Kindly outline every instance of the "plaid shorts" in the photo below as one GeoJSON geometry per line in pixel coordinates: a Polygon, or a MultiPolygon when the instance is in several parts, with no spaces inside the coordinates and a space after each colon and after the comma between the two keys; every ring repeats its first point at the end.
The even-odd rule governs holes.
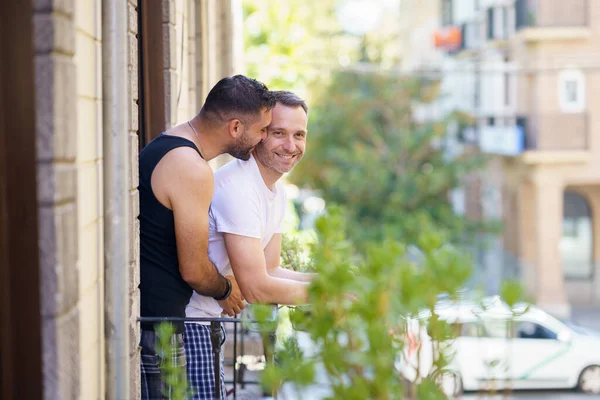
{"type": "MultiPolygon", "coordinates": [[[[210,334],[210,326],[194,323],[185,323],[185,338],[184,343],[187,362],[187,377],[193,396],[191,399],[198,400],[214,400],[215,377],[214,372],[214,359],[212,351],[212,346],[210,334]]],[[[221,352],[220,369],[220,382],[221,400],[226,398],[224,383],[223,352],[221,352]]],[[[221,332],[222,336],[221,347],[225,341],[225,330],[221,324],[221,332]]]]}
{"type": "MultiPolygon", "coordinates": [[[[141,398],[144,400],[159,400],[172,398],[169,392],[166,397],[163,392],[163,379],[160,368],[163,361],[161,355],[157,354],[155,348],[157,340],[155,332],[151,330],[142,330],[140,343],[141,351],[141,398]]],[[[173,347],[173,363],[178,366],[185,368],[186,362],[183,340],[183,334],[174,334],[171,339],[171,344],[173,347]]]]}

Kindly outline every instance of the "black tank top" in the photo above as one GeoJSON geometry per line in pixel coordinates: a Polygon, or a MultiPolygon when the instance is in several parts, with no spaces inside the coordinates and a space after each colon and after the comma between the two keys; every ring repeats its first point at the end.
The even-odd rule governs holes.
{"type": "MultiPolygon", "coordinates": [[[[151,176],[157,164],[169,151],[179,147],[190,147],[194,149],[201,155],[194,143],[186,139],[180,137],[161,134],[147,145],[139,154],[139,184],[140,206],[139,218],[140,224],[140,279],[141,317],[185,317],[185,308],[191,297],[193,290],[183,279],[179,270],[175,233],[173,212],[161,204],[154,195],[151,186],[151,176]]],[[[174,323],[178,333],[183,333],[184,328],[183,323],[174,323]]],[[[152,331],[154,324],[142,322],[141,327],[152,331]]]]}

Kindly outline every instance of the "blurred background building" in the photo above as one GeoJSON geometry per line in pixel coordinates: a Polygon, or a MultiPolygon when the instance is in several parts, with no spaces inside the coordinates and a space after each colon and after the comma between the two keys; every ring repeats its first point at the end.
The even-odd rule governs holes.
{"type": "MultiPolygon", "coordinates": [[[[489,169],[470,180],[454,196],[456,209],[477,218],[500,218],[504,228],[504,235],[478,251],[478,275],[488,292],[495,292],[502,277],[521,277],[531,295],[539,305],[559,316],[568,316],[571,306],[600,304],[600,279],[597,274],[600,263],[600,223],[596,216],[600,210],[599,122],[590,111],[599,100],[593,88],[599,77],[600,58],[596,51],[600,38],[600,3],[587,0],[562,1],[554,0],[440,0],[427,5],[432,15],[437,15],[438,24],[430,40],[441,55],[439,61],[429,47],[412,46],[407,61],[409,69],[420,71],[430,69],[440,73],[445,97],[433,107],[442,113],[458,108],[474,116],[477,123],[461,132],[450,132],[453,153],[474,147],[490,155],[489,169]]],[[[409,12],[424,13],[423,9],[411,2],[405,2],[409,12]]]]}

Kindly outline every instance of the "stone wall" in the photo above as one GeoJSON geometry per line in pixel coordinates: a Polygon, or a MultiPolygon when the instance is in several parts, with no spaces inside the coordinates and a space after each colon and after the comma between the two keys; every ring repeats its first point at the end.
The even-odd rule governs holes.
{"type": "Polygon", "coordinates": [[[101,4],[100,0],[77,2],[75,6],[75,54],[74,58],[76,70],[76,113],[71,114],[77,121],[76,129],[77,147],[76,160],[78,184],[77,199],[78,227],[77,225],[79,260],[79,343],[80,351],[78,360],[81,384],[79,398],[98,399],[103,397],[105,369],[104,310],[103,198],[102,99],[101,71],[102,67],[102,45],[101,4]]]}
{"type": "Polygon", "coordinates": [[[74,399],[80,397],[80,333],[78,247],[78,174],[76,162],[77,140],[77,123],[75,110],[76,88],[74,55],[76,46],[75,39],[74,0],[55,2],[47,0],[35,0],[34,5],[36,117],[38,179],[40,264],[41,274],[41,302],[44,396],[48,399],[74,399]]]}
{"type": "Polygon", "coordinates": [[[140,311],[139,282],[140,242],[139,209],[138,175],[139,121],[138,103],[139,99],[139,57],[137,36],[138,32],[138,14],[137,10],[138,0],[128,0],[128,38],[129,48],[128,71],[128,102],[130,106],[128,130],[129,142],[129,170],[130,174],[129,185],[129,242],[130,246],[129,275],[130,284],[129,288],[130,310],[130,381],[131,399],[139,399],[141,395],[140,390],[140,370],[139,366],[140,358],[139,342],[140,338],[140,327],[137,321],[140,311]]]}
{"type": "MultiPolygon", "coordinates": [[[[106,375],[104,314],[103,151],[102,98],[102,51],[101,0],[36,0],[33,18],[35,30],[36,122],[40,232],[39,236],[41,279],[44,392],[47,399],[97,399],[105,397],[106,375]]],[[[166,127],[190,118],[198,112],[198,77],[211,73],[211,87],[219,77],[231,74],[230,13],[231,1],[216,2],[212,0],[163,0],[163,21],[166,127]],[[201,4],[213,14],[209,27],[196,18],[201,4]],[[210,53],[206,53],[196,44],[204,38],[214,38],[210,53]],[[200,38],[197,32],[206,32],[200,38]]],[[[139,97],[138,0],[127,0],[128,16],[128,130],[122,134],[128,135],[129,167],[129,218],[128,225],[130,240],[129,322],[131,375],[131,399],[140,398],[139,344],[139,222],[138,165],[139,97]]]]}
{"type": "Polygon", "coordinates": [[[174,0],[163,0],[163,55],[164,67],[166,128],[169,128],[191,118],[197,114],[196,103],[195,69],[196,57],[195,34],[196,30],[195,11],[196,4],[192,1],[174,0]]]}

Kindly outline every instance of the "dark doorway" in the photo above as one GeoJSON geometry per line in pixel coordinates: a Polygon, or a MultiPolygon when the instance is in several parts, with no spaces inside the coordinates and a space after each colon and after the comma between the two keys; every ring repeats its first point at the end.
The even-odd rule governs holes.
{"type": "Polygon", "coordinates": [[[565,190],[564,195],[562,237],[561,236],[560,248],[564,275],[568,279],[590,280],[594,278],[593,245],[593,217],[589,203],[587,199],[579,193],[571,190],[565,190]]]}
{"type": "Polygon", "coordinates": [[[0,7],[0,53],[3,60],[0,64],[0,399],[42,399],[43,391],[41,345],[40,283],[38,232],[38,213],[36,171],[36,141],[35,122],[33,13],[31,0],[5,1],[0,7]]]}
{"type": "Polygon", "coordinates": [[[166,126],[164,69],[163,54],[163,6],[157,6],[155,0],[140,0],[138,4],[138,30],[139,64],[140,68],[139,79],[140,94],[139,92],[140,149],[164,130],[166,126]]]}

